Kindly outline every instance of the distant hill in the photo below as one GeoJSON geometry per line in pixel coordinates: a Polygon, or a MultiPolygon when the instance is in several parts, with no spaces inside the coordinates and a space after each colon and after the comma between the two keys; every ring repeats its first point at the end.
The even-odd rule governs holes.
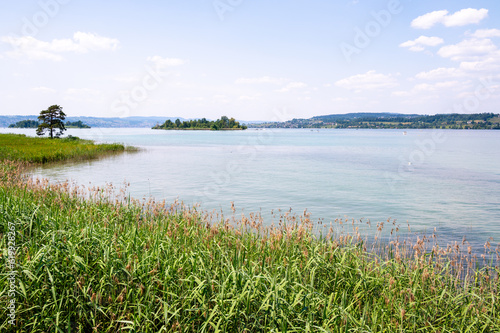
{"type": "MultiPolygon", "coordinates": [[[[66,117],[66,121],[74,122],[81,121],[91,127],[112,128],[124,127],[143,128],[150,128],[158,124],[163,124],[167,119],[174,120],[178,118],[182,121],[187,120],[180,117],[137,117],[139,116],[121,118],[87,117],[83,116],[79,117],[73,117],[66,117]]],[[[38,116],[36,115],[30,115],[26,116],[22,115],[16,115],[12,116],[0,116],[0,127],[7,127],[20,121],[27,120],[37,120],[38,116]]]]}
{"type": "Polygon", "coordinates": [[[400,117],[408,118],[412,118],[422,116],[417,114],[411,114],[389,113],[349,113],[345,114],[336,114],[317,116],[310,118],[312,120],[319,120],[325,122],[333,122],[339,120],[350,120],[364,118],[371,118],[386,119],[400,117]]]}
{"type": "Polygon", "coordinates": [[[419,129],[430,128],[453,129],[500,129],[500,119],[498,114],[491,113],[465,114],[448,114],[426,115],[410,114],[388,113],[349,113],[347,114],[338,114],[318,116],[307,119],[295,119],[283,122],[271,122],[259,124],[249,124],[248,127],[261,128],[375,128],[393,128],[408,129],[415,128],[419,129]]]}

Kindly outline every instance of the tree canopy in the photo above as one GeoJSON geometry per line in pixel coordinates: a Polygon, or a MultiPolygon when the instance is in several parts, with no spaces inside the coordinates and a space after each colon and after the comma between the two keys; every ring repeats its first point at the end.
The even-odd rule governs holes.
{"type": "Polygon", "coordinates": [[[264,123],[252,125],[252,127],[283,128],[388,128],[411,129],[428,129],[432,128],[445,129],[500,129],[500,115],[492,113],[464,114],[441,114],[431,115],[376,113],[351,113],[347,114],[338,114],[334,115],[318,116],[308,119],[295,119],[283,122],[268,123],[264,123]]]}
{"type": "Polygon", "coordinates": [[[39,122],[35,120],[21,120],[23,121],[19,121],[14,124],[9,125],[9,128],[37,128],[39,124],[39,122]]]}
{"type": "Polygon", "coordinates": [[[46,110],[42,110],[38,118],[41,123],[39,124],[36,132],[38,136],[44,135],[47,130],[51,138],[56,137],[60,137],[66,129],[63,121],[65,120],[66,115],[63,111],[61,106],[57,105],[52,105],[46,110]]]}
{"type": "Polygon", "coordinates": [[[84,123],[80,120],[78,121],[73,121],[75,122],[67,121],[65,125],[67,127],[85,128],[91,128],[91,127],[84,123]]]}
{"type": "Polygon", "coordinates": [[[210,121],[205,118],[185,121],[181,122],[180,119],[176,119],[174,123],[170,119],[161,125],[159,124],[152,128],[155,129],[180,130],[243,130],[247,128],[246,126],[242,125],[233,118],[229,118],[226,116],[222,116],[221,118],[215,121],[210,121]]]}

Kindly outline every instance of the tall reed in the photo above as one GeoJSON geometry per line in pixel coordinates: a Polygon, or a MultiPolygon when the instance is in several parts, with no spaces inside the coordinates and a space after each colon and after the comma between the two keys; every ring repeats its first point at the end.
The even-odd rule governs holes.
{"type": "Polygon", "coordinates": [[[491,247],[490,252],[497,255],[496,261],[479,269],[469,271],[466,279],[458,273],[458,257],[450,256],[456,248],[426,248],[427,240],[407,241],[395,237],[388,243],[373,244],[354,232],[341,231],[347,222],[339,220],[319,237],[307,211],[299,216],[279,211],[277,225],[265,228],[259,215],[225,217],[217,212],[208,212],[181,204],[130,199],[113,187],[87,189],[73,184],[52,184],[48,181],[23,178],[15,162],[1,163],[0,192],[0,247],[3,251],[0,260],[0,297],[2,305],[7,298],[6,227],[9,221],[16,223],[18,285],[16,327],[9,326],[5,307],[0,308],[0,331],[33,332],[386,332],[500,332],[500,321],[498,249],[491,247]]]}

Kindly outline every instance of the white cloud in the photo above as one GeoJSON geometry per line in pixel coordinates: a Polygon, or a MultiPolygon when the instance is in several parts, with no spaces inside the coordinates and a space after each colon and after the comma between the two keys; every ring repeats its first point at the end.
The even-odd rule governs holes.
{"type": "Polygon", "coordinates": [[[48,60],[59,61],[64,60],[62,56],[51,51],[54,47],[49,43],[40,41],[34,38],[29,36],[23,37],[12,37],[4,36],[0,38],[2,42],[10,44],[15,50],[6,52],[9,57],[19,59],[25,57],[29,59],[43,59],[48,60]]]}
{"type": "Polygon", "coordinates": [[[389,88],[397,86],[397,80],[391,75],[385,75],[380,73],[376,73],[376,71],[372,70],[364,74],[360,74],[356,75],[340,80],[335,83],[336,86],[344,88],[358,92],[362,90],[369,90],[376,89],[389,88]]]}
{"type": "Polygon", "coordinates": [[[463,83],[459,81],[454,80],[456,81],[449,81],[439,82],[432,84],[425,83],[416,85],[414,88],[415,91],[419,91],[434,92],[438,90],[454,88],[460,87],[463,83]]]}
{"type": "Polygon", "coordinates": [[[447,27],[463,26],[471,24],[478,24],[482,20],[488,16],[488,10],[484,8],[480,9],[466,8],[468,9],[463,9],[452,14],[448,15],[450,13],[446,10],[434,11],[423,15],[418,17],[411,22],[411,27],[419,29],[428,29],[439,23],[440,23],[447,27]]]}
{"type": "MultiPolygon", "coordinates": [[[[466,39],[456,44],[441,47],[437,53],[443,58],[447,58],[460,63],[457,69],[452,73],[447,73],[456,76],[468,76],[473,75],[478,72],[500,72],[500,51],[498,47],[490,38],[496,37],[500,37],[500,29],[480,29],[473,32],[465,32],[466,39]]],[[[427,76],[423,73],[419,73],[417,76],[427,76]]],[[[438,72],[431,72],[427,74],[438,74],[438,72]]]]}
{"type": "Polygon", "coordinates": [[[488,55],[489,53],[493,52],[498,49],[493,42],[489,39],[477,39],[467,39],[460,42],[456,44],[452,45],[443,46],[438,52],[439,56],[446,58],[450,58],[455,61],[472,60],[476,57],[488,55]]]}
{"type": "Polygon", "coordinates": [[[406,97],[411,95],[411,93],[407,91],[395,91],[391,93],[395,96],[406,97]]]}
{"type": "Polygon", "coordinates": [[[93,51],[106,50],[110,50],[115,51],[119,45],[119,41],[116,39],[100,36],[96,34],[80,32],[76,32],[73,37],[74,41],[76,41],[75,45],[76,44],[81,52],[88,52],[89,50],[93,51]]]}
{"type": "Polygon", "coordinates": [[[454,95],[459,91],[464,89],[468,89],[468,81],[450,80],[445,81],[441,81],[432,83],[420,83],[415,85],[412,89],[405,91],[395,91],[391,94],[394,96],[403,97],[412,97],[412,102],[418,102],[424,100],[438,100],[444,96],[448,96],[450,94],[454,95]]]}
{"type": "Polygon", "coordinates": [[[428,29],[435,25],[436,23],[441,22],[443,21],[445,16],[449,13],[447,10],[442,10],[440,11],[434,11],[418,17],[411,22],[411,26],[414,28],[423,29],[428,29]]]}
{"type": "Polygon", "coordinates": [[[46,94],[47,93],[55,93],[58,91],[56,90],[48,87],[40,86],[38,87],[36,87],[32,88],[33,91],[42,93],[46,94]]]}
{"type": "Polygon", "coordinates": [[[463,9],[449,16],[446,16],[443,23],[446,27],[463,26],[471,24],[477,24],[481,21],[488,16],[488,10],[484,8],[480,9],[466,8],[468,9],[463,9]]]}
{"type": "Polygon", "coordinates": [[[253,95],[243,95],[238,98],[240,100],[246,100],[250,101],[251,100],[255,100],[260,99],[258,98],[262,95],[260,94],[257,94],[253,95]]]}
{"type": "Polygon", "coordinates": [[[493,52],[482,58],[474,61],[462,61],[460,64],[460,69],[466,71],[471,71],[478,72],[476,71],[487,72],[500,72],[500,51],[495,51],[497,52],[493,52]]]}
{"type": "Polygon", "coordinates": [[[219,104],[226,104],[230,103],[229,97],[225,95],[217,94],[219,95],[213,95],[212,98],[212,103],[219,104]]]}
{"type": "Polygon", "coordinates": [[[90,51],[109,50],[113,51],[118,48],[119,40],[100,36],[96,34],[77,32],[73,34],[73,39],[55,39],[50,42],[42,41],[30,36],[15,37],[11,36],[6,36],[0,37],[0,41],[11,45],[15,49],[6,53],[9,56],[16,59],[21,59],[26,58],[32,60],[44,60],[61,61],[65,59],[60,53],[86,53],[90,51]]]}
{"type": "Polygon", "coordinates": [[[157,69],[158,68],[162,68],[179,66],[183,65],[188,62],[187,61],[182,59],[176,58],[164,58],[160,56],[151,56],[147,58],[147,60],[154,63],[157,69]]]}
{"type": "Polygon", "coordinates": [[[250,96],[244,95],[242,96],[241,96],[237,99],[242,100],[252,100],[256,99],[250,96]]]}
{"type": "Polygon", "coordinates": [[[132,83],[137,81],[138,79],[138,77],[134,76],[117,76],[112,79],[118,82],[125,83],[132,83]]]}
{"type": "Polygon", "coordinates": [[[438,37],[433,37],[421,36],[416,39],[407,41],[399,45],[401,47],[408,47],[410,51],[412,51],[416,52],[425,50],[425,46],[436,46],[441,44],[445,41],[443,39],[438,37]]]}
{"type": "Polygon", "coordinates": [[[477,55],[480,50],[470,50],[469,51],[465,45],[461,50],[460,56],[458,53],[454,53],[454,59],[460,62],[458,67],[443,68],[444,67],[418,73],[415,77],[416,79],[425,80],[452,80],[460,78],[478,78],[483,77],[485,73],[491,74],[500,73],[500,50],[495,49],[491,52],[487,52],[482,55],[477,55]]]}
{"type": "Polygon", "coordinates": [[[474,33],[468,34],[472,37],[481,39],[485,38],[500,37],[500,30],[498,29],[479,29],[478,31],[477,29],[474,33]]]}
{"type": "Polygon", "coordinates": [[[254,78],[239,78],[234,82],[237,84],[274,84],[278,85],[282,84],[288,80],[283,78],[278,78],[267,76],[262,76],[264,77],[254,78]]]}
{"type": "Polygon", "coordinates": [[[82,94],[91,95],[99,95],[100,93],[100,91],[96,89],[88,88],[68,88],[65,92],[66,94],[71,95],[84,95],[82,94]]]}
{"type": "Polygon", "coordinates": [[[64,95],[64,99],[68,101],[79,102],[86,102],[90,101],[94,102],[102,98],[102,92],[99,90],[91,88],[69,88],[65,90],[64,95]]]}
{"type": "Polygon", "coordinates": [[[308,85],[302,82],[290,82],[284,87],[276,91],[281,92],[287,92],[293,89],[303,88],[307,86],[308,85]]]}
{"type": "Polygon", "coordinates": [[[459,77],[464,75],[464,73],[460,70],[456,68],[439,68],[426,72],[422,72],[418,73],[415,77],[418,79],[433,80],[439,80],[446,79],[452,77],[459,77]]]}

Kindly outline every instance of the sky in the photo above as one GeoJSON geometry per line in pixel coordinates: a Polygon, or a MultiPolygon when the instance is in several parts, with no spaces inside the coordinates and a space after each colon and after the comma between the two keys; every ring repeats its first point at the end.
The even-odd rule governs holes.
{"type": "Polygon", "coordinates": [[[426,114],[500,112],[500,2],[496,0],[383,0],[272,0],[109,0],[105,1],[87,0],[0,0],[0,115],[34,115],[54,104],[61,105],[68,116],[122,117],[133,116],[155,116],[216,119],[223,115],[242,120],[284,121],[289,119],[355,112],[385,112],[426,114]]]}

